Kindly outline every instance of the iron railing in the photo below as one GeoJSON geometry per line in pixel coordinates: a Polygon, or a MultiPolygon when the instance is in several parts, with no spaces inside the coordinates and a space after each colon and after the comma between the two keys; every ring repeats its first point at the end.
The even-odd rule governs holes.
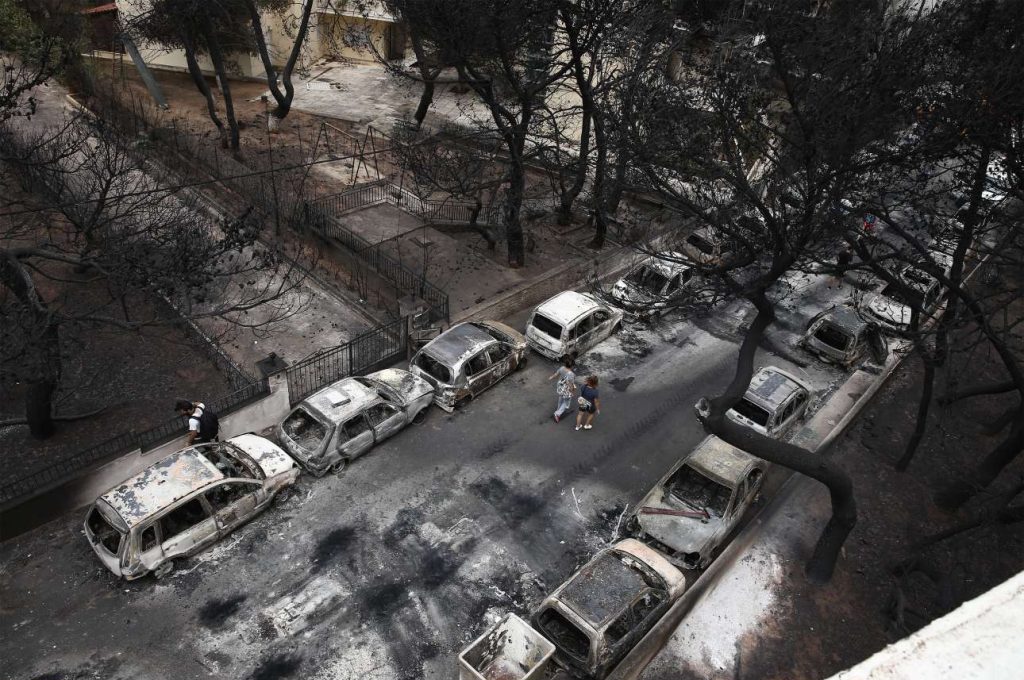
{"type": "Polygon", "coordinates": [[[407,338],[407,318],[402,318],[362,334],[342,345],[322,351],[287,368],[286,373],[291,403],[295,404],[321,388],[343,378],[368,372],[385,366],[405,355],[407,338]]]}
{"type": "MultiPolygon", "coordinates": [[[[13,500],[32,495],[76,476],[136,449],[147,451],[183,435],[187,430],[187,419],[176,417],[155,427],[138,432],[127,431],[73,455],[36,470],[27,475],[0,485],[0,505],[4,505],[13,500]]],[[[248,404],[267,395],[270,391],[268,379],[264,378],[222,397],[210,401],[208,405],[221,417],[231,413],[248,404]]]]}

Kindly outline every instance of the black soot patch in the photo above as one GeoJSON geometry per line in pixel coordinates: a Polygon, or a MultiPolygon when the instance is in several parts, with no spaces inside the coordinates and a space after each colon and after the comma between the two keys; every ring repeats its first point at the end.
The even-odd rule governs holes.
{"type": "Polygon", "coordinates": [[[234,615],[240,610],[241,606],[246,600],[248,596],[240,594],[232,597],[224,598],[216,598],[209,601],[199,609],[199,622],[207,628],[218,628],[224,625],[228,619],[234,615]]]}
{"type": "Polygon", "coordinates": [[[469,489],[482,500],[489,504],[497,510],[504,522],[510,526],[516,526],[536,514],[545,506],[541,497],[522,493],[512,490],[507,483],[497,477],[492,477],[485,480],[481,480],[469,485],[469,489]]]}
{"type": "Polygon", "coordinates": [[[625,392],[636,378],[632,376],[624,378],[615,378],[609,381],[610,385],[618,392],[625,392]]]}
{"type": "Polygon", "coordinates": [[[317,572],[324,569],[351,546],[356,538],[356,532],[354,528],[345,526],[334,529],[320,539],[312,556],[313,564],[312,571],[317,572]]]}
{"type": "Polygon", "coordinates": [[[278,654],[264,660],[257,666],[249,677],[252,680],[277,680],[293,676],[298,670],[302,663],[301,658],[286,654],[278,654]]]}

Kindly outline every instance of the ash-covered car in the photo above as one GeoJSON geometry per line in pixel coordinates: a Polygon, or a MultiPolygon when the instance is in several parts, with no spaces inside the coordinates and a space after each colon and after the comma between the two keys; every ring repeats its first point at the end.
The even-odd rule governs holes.
{"type": "Polygon", "coordinates": [[[530,347],[545,357],[556,360],[570,353],[579,355],[613,334],[621,324],[624,312],[601,302],[591,295],[572,291],[565,291],[545,301],[534,310],[526,325],[526,339],[530,347]]]}
{"type": "Polygon", "coordinates": [[[434,388],[434,402],[450,413],[458,406],[472,399],[510,373],[525,364],[527,342],[523,335],[504,324],[494,321],[458,323],[421,348],[410,361],[410,371],[430,383],[434,388]]]}
{"type": "Polygon", "coordinates": [[[912,311],[915,307],[922,311],[922,322],[936,309],[941,296],[941,285],[937,279],[921,268],[911,265],[903,269],[897,276],[902,284],[886,283],[875,292],[864,297],[859,310],[866,320],[895,331],[905,331],[909,329],[912,316],[912,311]]]}
{"type": "Polygon", "coordinates": [[[884,362],[888,354],[888,346],[877,325],[862,318],[853,307],[846,305],[838,305],[821,312],[812,319],[798,345],[827,362],[848,368],[865,358],[870,358],[879,363],[884,362]]]}
{"type": "Polygon", "coordinates": [[[681,246],[686,256],[695,263],[711,266],[719,266],[727,264],[734,255],[730,246],[720,234],[710,227],[704,227],[695,231],[686,237],[681,246]]]}
{"type": "Polygon", "coordinates": [[[337,470],[416,420],[433,401],[434,389],[431,384],[410,372],[399,369],[387,369],[366,375],[346,378],[318,391],[298,404],[277,428],[277,436],[283,447],[308,471],[316,476],[321,476],[331,470],[337,470]]]}
{"type": "Polygon", "coordinates": [[[767,366],[760,369],[753,377],[746,393],[737,404],[725,414],[731,420],[772,438],[779,439],[788,434],[792,428],[806,413],[810,398],[810,389],[805,383],[790,373],[774,366],[767,366]]]}
{"type": "Polygon", "coordinates": [[[293,483],[300,470],[289,456],[271,441],[253,434],[244,434],[224,441],[198,444],[173,453],[100,496],[88,511],[84,524],[85,535],[103,564],[116,575],[131,581],[153,571],[158,577],[171,571],[175,560],[198,553],[265,509],[281,489],[293,483]]]}
{"type": "Polygon", "coordinates": [[[686,256],[675,251],[666,251],[643,261],[620,280],[615,283],[611,291],[611,297],[629,316],[644,319],[656,317],[666,310],[673,296],[677,296],[693,279],[694,273],[691,266],[685,264],[686,256]]]}
{"type": "Polygon", "coordinates": [[[685,588],[684,576],[662,556],[639,541],[626,539],[601,551],[543,601],[531,617],[531,626],[555,645],[557,661],[578,675],[591,678],[603,678],[653,626],[682,594],[685,588]]]}
{"type": "Polygon", "coordinates": [[[624,525],[626,533],[642,541],[667,556],[671,563],[686,569],[702,569],[708,566],[753,501],[762,482],[768,464],[710,434],[693,451],[678,462],[641,501],[624,525]]]}

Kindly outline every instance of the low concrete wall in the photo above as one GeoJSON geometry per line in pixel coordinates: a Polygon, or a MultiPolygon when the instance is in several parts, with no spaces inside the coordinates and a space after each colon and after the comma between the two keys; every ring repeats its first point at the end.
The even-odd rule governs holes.
{"type": "MultiPolygon", "coordinates": [[[[0,541],[6,540],[56,518],[69,511],[86,506],[104,492],[169,454],[184,447],[186,439],[184,432],[180,437],[143,452],[137,449],[115,459],[89,472],[6,510],[0,516],[0,541]]],[[[220,419],[220,438],[223,439],[247,432],[260,432],[277,424],[291,410],[286,373],[282,372],[269,377],[270,394],[225,416],[220,419]]]]}

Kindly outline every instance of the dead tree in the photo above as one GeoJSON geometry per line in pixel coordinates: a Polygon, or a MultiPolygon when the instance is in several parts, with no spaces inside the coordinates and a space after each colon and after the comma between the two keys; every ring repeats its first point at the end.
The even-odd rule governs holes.
{"type": "Polygon", "coordinates": [[[0,224],[0,300],[4,306],[3,381],[16,380],[30,383],[25,415],[33,435],[41,438],[53,434],[53,396],[61,386],[61,366],[70,354],[80,350],[62,341],[63,332],[79,327],[100,327],[115,332],[137,332],[147,327],[180,323],[182,316],[189,319],[217,318],[239,327],[268,327],[290,316],[303,301],[293,294],[302,274],[257,242],[260,224],[244,215],[217,225],[206,221],[188,196],[172,190],[172,179],[154,174],[124,141],[78,117],[59,130],[45,129],[32,134],[10,124],[0,131],[0,143],[6,178],[15,178],[31,209],[5,217],[0,224]],[[157,313],[161,301],[172,303],[179,314],[157,313]],[[79,291],[90,290],[89,304],[79,303],[79,291]],[[252,310],[265,310],[255,322],[252,310]],[[139,312],[142,301],[150,311],[139,312]]]}
{"type": "Polygon", "coordinates": [[[752,304],[757,313],[744,331],[733,380],[719,396],[703,399],[697,413],[707,431],[754,455],[789,468],[823,483],[829,489],[833,512],[806,567],[809,578],[820,582],[830,578],[844,541],[856,522],[856,506],[851,481],[837,461],[800,447],[770,439],[730,421],[724,414],[744,396],[753,375],[755,352],[775,318],[775,308],[787,294],[778,282],[793,271],[820,271],[820,262],[832,261],[836,243],[849,227],[835,213],[836,202],[858,190],[878,163],[868,149],[898,129],[896,86],[912,75],[914,27],[853,2],[833,3],[827,16],[809,17],[797,10],[800,3],[783,2],[759,8],[741,22],[727,18],[742,16],[737,10],[714,27],[716,47],[693,61],[683,79],[640,78],[632,95],[637,116],[629,132],[632,155],[658,199],[690,216],[698,226],[710,226],[735,254],[725,260],[692,262],[709,286],[752,304]],[[860,104],[872,100],[870,110],[860,104]]]}
{"type": "Polygon", "coordinates": [[[263,65],[268,86],[277,106],[269,115],[267,123],[270,130],[276,130],[280,121],[286,117],[290,109],[294,93],[292,74],[302,51],[308,32],[311,14],[315,0],[302,0],[300,17],[291,37],[292,45],[280,74],[280,86],[278,82],[278,73],[267,47],[263,29],[262,14],[263,9],[256,0],[243,0],[248,11],[253,34],[253,42],[263,65]]]}

